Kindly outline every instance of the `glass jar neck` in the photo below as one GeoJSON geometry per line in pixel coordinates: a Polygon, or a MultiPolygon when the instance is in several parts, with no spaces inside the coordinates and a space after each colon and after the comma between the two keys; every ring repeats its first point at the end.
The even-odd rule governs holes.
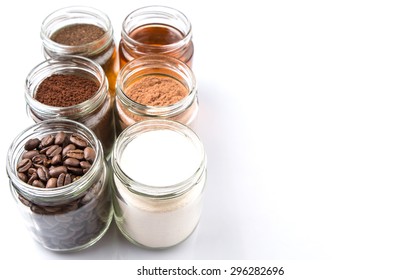
{"type": "Polygon", "coordinates": [[[177,59],[161,55],[151,55],[143,58],[133,60],[127,64],[121,69],[117,79],[116,93],[117,99],[125,109],[136,115],[150,116],[157,117],[167,118],[178,115],[192,105],[197,95],[197,89],[195,76],[190,68],[184,63],[177,59]],[[168,106],[149,106],[138,103],[129,98],[125,92],[127,87],[132,84],[135,80],[148,75],[160,75],[169,76],[177,80],[186,87],[188,91],[188,95],[184,98],[176,103],[168,106]]]}
{"type": "Polygon", "coordinates": [[[60,56],[63,55],[78,55],[88,57],[93,57],[104,52],[113,45],[113,29],[110,20],[107,15],[100,11],[89,7],[77,6],[69,7],[58,10],[46,17],[42,24],[40,36],[43,44],[44,53],[47,58],[60,56]],[[54,33],[64,27],[76,24],[91,24],[100,27],[105,32],[99,39],[82,45],[75,46],[71,46],[58,43],[52,40],[51,37],[54,33]]]}
{"type": "Polygon", "coordinates": [[[156,199],[169,199],[181,196],[192,188],[206,176],[206,168],[207,160],[203,145],[196,134],[191,129],[180,123],[169,120],[147,120],[135,124],[124,130],[117,140],[114,147],[111,159],[111,163],[114,174],[121,183],[131,192],[139,195],[156,199]],[[121,157],[126,147],[136,136],[138,134],[154,130],[163,130],[172,130],[182,134],[191,141],[196,148],[200,156],[200,162],[194,173],[190,177],[183,181],[172,185],[162,186],[154,186],[135,181],[128,176],[126,174],[121,168],[120,163],[121,157]]]}
{"type": "Polygon", "coordinates": [[[46,60],[34,68],[29,74],[26,79],[25,94],[25,98],[28,109],[28,114],[40,120],[61,117],[61,118],[78,119],[89,115],[100,107],[107,99],[108,95],[108,83],[103,69],[96,63],[86,58],[75,56],[63,56],[58,58],[46,60]],[[55,107],[44,104],[36,100],[36,93],[38,85],[46,78],[54,74],[80,74],[80,72],[98,82],[99,88],[92,97],[85,101],[75,105],[67,107],[55,107]]]}
{"type": "Polygon", "coordinates": [[[8,150],[7,159],[7,173],[10,179],[11,187],[15,189],[18,193],[33,203],[40,205],[52,205],[70,202],[84,194],[87,190],[97,178],[98,174],[106,172],[102,147],[100,142],[91,130],[82,124],[69,120],[56,120],[49,120],[38,123],[27,129],[17,136],[8,150]],[[62,132],[69,133],[77,133],[83,136],[88,142],[92,148],[96,151],[96,155],[92,165],[88,171],[76,181],[65,186],[49,189],[34,187],[20,180],[17,173],[16,167],[21,158],[23,152],[25,151],[24,146],[29,139],[42,137],[53,133],[62,132]]]}

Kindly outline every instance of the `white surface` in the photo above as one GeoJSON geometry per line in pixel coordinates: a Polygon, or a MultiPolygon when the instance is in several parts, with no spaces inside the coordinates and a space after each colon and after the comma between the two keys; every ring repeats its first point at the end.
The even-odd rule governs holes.
{"type": "MultiPolygon", "coordinates": [[[[419,81],[420,71],[419,7],[415,1],[266,1],[170,1],[170,5],[183,11],[192,21],[196,49],[193,68],[198,80],[200,105],[198,132],[208,153],[208,178],[204,209],[200,225],[192,236],[179,246],[166,250],[154,251],[138,248],[125,241],[113,225],[100,242],[85,251],[69,254],[57,254],[44,250],[34,243],[25,229],[9,192],[4,163],[7,149],[15,135],[31,123],[25,112],[23,86],[27,73],[42,60],[39,31],[42,20],[53,10],[81,1],[12,1],[7,8],[3,7],[0,19],[2,32],[2,104],[1,171],[0,204],[2,208],[1,253],[7,260],[26,262],[32,259],[233,259],[360,260],[417,260],[420,255],[419,199],[420,137],[419,81]]],[[[147,2],[83,1],[106,12],[110,17],[118,39],[122,21],[128,13],[147,2]]]]}

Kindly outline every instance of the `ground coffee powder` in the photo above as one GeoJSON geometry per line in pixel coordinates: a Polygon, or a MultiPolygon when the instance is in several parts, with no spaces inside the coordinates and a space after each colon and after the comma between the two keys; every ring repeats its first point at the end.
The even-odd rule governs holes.
{"type": "Polygon", "coordinates": [[[98,91],[99,87],[95,81],[85,77],[69,74],[55,74],[48,77],[42,81],[38,87],[35,95],[35,99],[44,104],[56,107],[69,107],[83,102],[89,99],[98,91]]]}
{"type": "Polygon", "coordinates": [[[78,46],[86,44],[97,40],[101,38],[105,33],[103,29],[95,25],[91,24],[73,24],[64,27],[55,32],[55,33],[49,38],[57,43],[70,46],[78,46]]]}

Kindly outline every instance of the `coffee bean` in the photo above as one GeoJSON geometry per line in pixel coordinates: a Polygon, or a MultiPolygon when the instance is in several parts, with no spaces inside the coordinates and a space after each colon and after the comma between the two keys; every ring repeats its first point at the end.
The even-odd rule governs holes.
{"type": "Polygon", "coordinates": [[[57,182],[57,187],[61,187],[64,186],[65,175],[66,175],[65,173],[61,173],[58,177],[57,182]]]}
{"type": "Polygon", "coordinates": [[[73,144],[69,144],[63,148],[62,152],[62,156],[65,157],[68,151],[71,150],[75,150],[76,148],[77,147],[73,144]]]}
{"type": "Polygon", "coordinates": [[[32,159],[33,163],[36,164],[42,165],[46,165],[47,157],[45,154],[37,154],[39,155],[35,155],[32,159]]]}
{"type": "Polygon", "coordinates": [[[59,167],[54,167],[49,170],[49,175],[52,177],[58,178],[60,174],[65,173],[67,173],[67,167],[65,166],[57,166],[59,167]]]}
{"type": "Polygon", "coordinates": [[[88,161],[80,161],[80,167],[85,168],[83,169],[88,169],[92,166],[91,165],[88,161]]]}
{"type": "Polygon", "coordinates": [[[22,181],[26,183],[28,180],[28,178],[26,174],[22,172],[18,172],[18,178],[22,181]]]}
{"type": "Polygon", "coordinates": [[[73,150],[69,150],[66,154],[66,158],[67,157],[78,159],[80,160],[84,159],[84,151],[82,150],[77,149],[73,150]]]}
{"type": "Polygon", "coordinates": [[[37,174],[39,179],[44,182],[48,181],[49,177],[50,178],[48,169],[44,166],[40,166],[37,170],[37,174]]]}
{"type": "Polygon", "coordinates": [[[54,156],[51,160],[51,164],[53,165],[57,165],[61,163],[62,159],[61,154],[58,154],[54,156]]]}
{"type": "Polygon", "coordinates": [[[86,160],[92,164],[96,156],[95,150],[94,149],[90,147],[86,147],[84,150],[84,157],[86,160]]]}
{"type": "Polygon", "coordinates": [[[61,153],[62,149],[59,145],[54,145],[50,146],[46,152],[46,156],[51,158],[61,153]]]}
{"type": "Polygon", "coordinates": [[[57,178],[51,178],[47,181],[46,188],[56,188],[57,186],[57,178]]]}
{"type": "Polygon", "coordinates": [[[29,159],[22,159],[17,165],[17,171],[20,172],[25,172],[29,170],[29,167],[30,169],[32,165],[32,161],[29,159]]]}
{"type": "Polygon", "coordinates": [[[28,175],[31,176],[34,174],[36,174],[37,170],[36,168],[31,167],[27,172],[28,175]]]}
{"type": "Polygon", "coordinates": [[[27,183],[30,185],[32,185],[34,181],[38,179],[37,173],[35,171],[35,174],[34,172],[28,180],[27,183]]]}
{"type": "Polygon", "coordinates": [[[27,159],[25,158],[31,159],[35,156],[39,154],[39,151],[35,150],[29,150],[31,151],[27,151],[22,154],[22,159],[27,159]]]}
{"type": "Polygon", "coordinates": [[[69,139],[71,143],[72,143],[81,148],[84,148],[88,146],[88,145],[87,141],[80,135],[75,133],[71,135],[69,139]]]}
{"type": "Polygon", "coordinates": [[[18,195],[18,199],[26,206],[30,207],[32,204],[32,203],[20,195],[18,195]]]}
{"type": "Polygon", "coordinates": [[[64,183],[64,185],[68,185],[68,184],[72,183],[71,175],[69,174],[65,174],[64,183]]]}
{"type": "Polygon", "coordinates": [[[42,138],[40,143],[40,147],[43,148],[47,147],[53,144],[55,139],[54,135],[50,134],[42,138]]]}
{"type": "Polygon", "coordinates": [[[34,139],[30,139],[25,143],[24,147],[25,151],[26,149],[27,151],[32,150],[38,147],[41,141],[39,139],[35,138],[34,139]]]}
{"type": "Polygon", "coordinates": [[[78,159],[74,158],[67,158],[63,163],[64,165],[69,166],[78,167],[80,165],[80,161],[78,159]]]}
{"type": "Polygon", "coordinates": [[[68,166],[67,168],[69,172],[70,172],[75,175],[83,175],[84,173],[83,174],[83,169],[78,167],[68,166]]]}
{"type": "Polygon", "coordinates": [[[54,144],[58,145],[62,145],[66,139],[66,134],[64,132],[60,132],[56,134],[54,144]]]}
{"type": "Polygon", "coordinates": [[[41,188],[45,188],[45,186],[43,182],[39,180],[34,180],[32,184],[32,186],[33,186],[41,188]]]}

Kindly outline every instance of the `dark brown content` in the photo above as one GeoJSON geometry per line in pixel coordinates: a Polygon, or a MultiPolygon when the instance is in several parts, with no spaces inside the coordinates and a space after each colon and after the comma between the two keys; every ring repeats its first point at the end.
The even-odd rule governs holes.
{"type": "Polygon", "coordinates": [[[95,25],[91,24],[72,24],[74,25],[69,25],[62,28],[57,31],[51,35],[50,39],[57,43],[70,46],[78,46],[93,42],[101,38],[105,33],[103,29],[95,25]]]}
{"type": "Polygon", "coordinates": [[[76,105],[89,99],[98,91],[99,87],[97,83],[91,79],[82,76],[70,74],[55,74],[48,77],[41,82],[36,90],[35,99],[44,104],[56,107],[67,107],[76,105]]]}

